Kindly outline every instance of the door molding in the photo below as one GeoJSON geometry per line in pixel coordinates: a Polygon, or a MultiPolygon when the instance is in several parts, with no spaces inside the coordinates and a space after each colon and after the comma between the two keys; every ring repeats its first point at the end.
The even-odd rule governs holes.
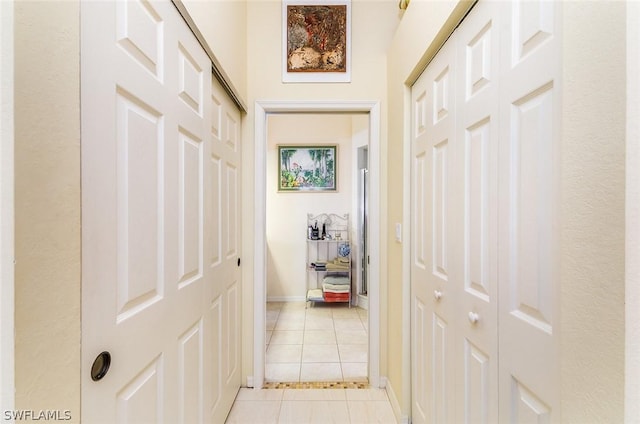
{"type": "Polygon", "coordinates": [[[266,278],[267,273],[266,264],[266,188],[264,182],[266,178],[267,115],[278,113],[367,113],[369,117],[369,154],[371,175],[370,184],[371,191],[369,221],[372,229],[370,239],[370,251],[371,265],[369,300],[369,382],[372,387],[380,387],[380,285],[381,265],[380,232],[375,229],[381,229],[380,179],[380,103],[376,101],[255,101],[255,110],[254,162],[255,168],[254,181],[255,185],[254,252],[254,327],[253,386],[257,389],[262,388],[265,375],[266,278]]]}

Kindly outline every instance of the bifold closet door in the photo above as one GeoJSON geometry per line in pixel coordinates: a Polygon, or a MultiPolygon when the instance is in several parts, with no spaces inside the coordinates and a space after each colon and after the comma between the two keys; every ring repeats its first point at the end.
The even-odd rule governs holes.
{"type": "Polygon", "coordinates": [[[502,37],[500,93],[499,225],[499,296],[500,414],[504,422],[558,422],[560,418],[560,385],[559,302],[560,298],[559,275],[559,209],[558,205],[561,101],[561,44],[559,27],[561,2],[528,1],[503,3],[502,8],[506,31],[502,37]]]}
{"type": "Polygon", "coordinates": [[[240,295],[237,259],[239,248],[239,115],[212,85],[211,61],[170,1],[120,1],[81,3],[82,222],[82,422],[128,423],[156,422],[179,423],[223,422],[240,384],[240,346],[239,325],[240,295]],[[108,370],[93,359],[111,357],[108,370]]]}
{"type": "Polygon", "coordinates": [[[441,49],[412,88],[412,255],[411,259],[412,315],[412,418],[414,422],[467,422],[472,423],[552,421],[559,416],[559,373],[557,261],[557,208],[559,125],[559,50],[557,4],[537,1],[504,3],[479,1],[441,49]]]}
{"type": "Polygon", "coordinates": [[[412,249],[412,347],[413,423],[447,423],[455,419],[454,390],[454,325],[456,310],[457,289],[454,285],[459,278],[452,267],[453,253],[456,249],[451,222],[453,209],[459,207],[453,194],[455,142],[454,90],[456,70],[455,63],[455,45],[449,42],[439,53],[413,88],[412,99],[413,108],[412,171],[412,224],[413,228],[412,249]]]}
{"type": "Polygon", "coordinates": [[[499,128],[499,106],[497,100],[499,91],[500,55],[501,3],[480,1],[455,33],[457,76],[455,87],[455,99],[456,142],[454,192],[459,207],[451,211],[451,230],[455,232],[454,266],[459,277],[456,281],[456,315],[455,352],[456,422],[480,424],[496,423],[498,419],[498,208],[499,128]]]}

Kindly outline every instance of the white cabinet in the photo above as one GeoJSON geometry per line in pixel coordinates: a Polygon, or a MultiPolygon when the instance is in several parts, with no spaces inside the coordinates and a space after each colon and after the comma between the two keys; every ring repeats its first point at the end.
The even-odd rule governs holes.
{"type": "Polygon", "coordinates": [[[306,273],[307,296],[306,300],[312,304],[316,302],[339,302],[351,304],[351,246],[349,240],[349,214],[340,215],[331,213],[324,213],[319,215],[307,214],[306,273]]]}

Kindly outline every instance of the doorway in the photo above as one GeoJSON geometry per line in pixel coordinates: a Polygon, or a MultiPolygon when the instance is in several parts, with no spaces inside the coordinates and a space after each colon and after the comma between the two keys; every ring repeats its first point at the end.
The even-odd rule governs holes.
{"type": "Polygon", "coordinates": [[[263,184],[266,190],[267,298],[265,380],[270,383],[368,382],[368,318],[366,309],[359,307],[357,294],[361,284],[358,263],[361,247],[358,236],[360,155],[369,143],[369,115],[364,113],[278,113],[267,116],[267,173],[263,184]],[[311,264],[330,261],[327,267],[332,268],[339,259],[350,265],[329,270],[315,269],[311,264]],[[312,240],[307,228],[315,223],[318,227],[318,240],[312,240]],[[307,303],[309,290],[320,292],[320,297],[307,303]]]}
{"type": "MultiPolygon", "coordinates": [[[[369,225],[373,228],[380,228],[379,175],[378,164],[380,160],[380,119],[379,104],[375,102],[270,102],[255,102],[255,185],[256,189],[255,234],[254,301],[254,374],[251,382],[254,387],[259,388],[263,387],[265,381],[266,339],[265,329],[266,325],[267,275],[266,206],[266,191],[264,182],[267,176],[267,126],[268,116],[272,114],[293,113],[363,113],[368,115],[369,139],[369,155],[371,175],[369,205],[370,203],[369,225]]],[[[369,255],[371,263],[376,265],[371,267],[369,278],[369,303],[368,326],[369,330],[368,351],[369,366],[367,375],[371,387],[380,387],[379,362],[380,336],[379,331],[379,267],[380,261],[379,240],[378,236],[372,236],[369,241],[370,251],[369,255]]]]}

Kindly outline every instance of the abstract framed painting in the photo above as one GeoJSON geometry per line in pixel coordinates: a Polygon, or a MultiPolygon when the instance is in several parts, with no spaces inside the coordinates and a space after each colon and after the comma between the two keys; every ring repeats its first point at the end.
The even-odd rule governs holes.
{"type": "Polygon", "coordinates": [[[282,48],[283,52],[282,75],[283,82],[350,82],[351,76],[351,5],[350,0],[283,0],[283,23],[282,48]]]}
{"type": "Polygon", "coordinates": [[[278,192],[294,192],[307,191],[316,192],[337,191],[337,145],[278,145],[278,192]]]}

